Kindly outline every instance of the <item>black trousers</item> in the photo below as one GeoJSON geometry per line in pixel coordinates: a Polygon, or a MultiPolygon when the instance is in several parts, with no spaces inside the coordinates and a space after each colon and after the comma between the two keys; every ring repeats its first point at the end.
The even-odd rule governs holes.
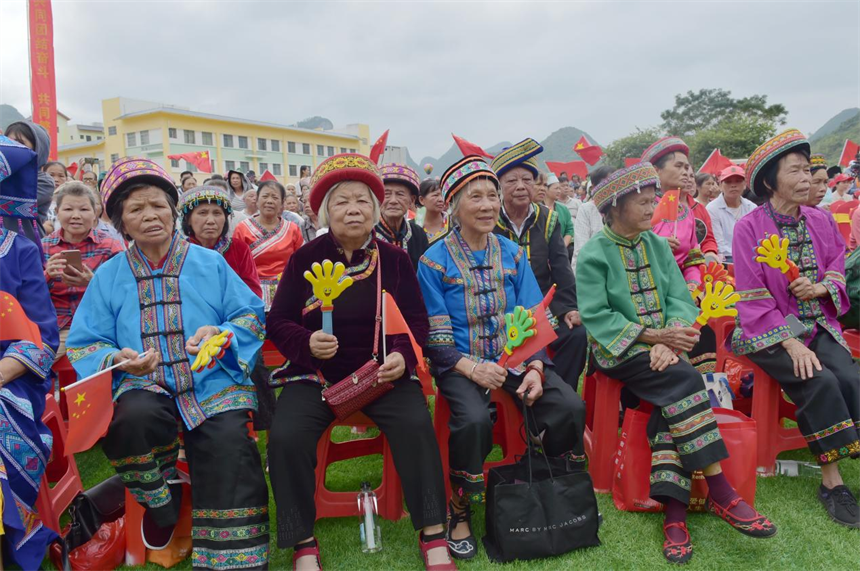
{"type": "MultiPolygon", "coordinates": [[[[271,483],[277,506],[278,547],[288,548],[313,535],[316,512],[314,497],[315,487],[316,450],[319,439],[336,418],[321,396],[322,387],[312,383],[292,382],[284,386],[278,399],[276,411],[269,437],[269,462],[271,483]]],[[[396,469],[401,479],[406,503],[415,529],[442,524],[446,521],[445,490],[438,445],[424,395],[419,385],[412,381],[397,381],[391,390],[362,410],[384,433],[391,448],[396,469]]]]}
{"type": "Polygon", "coordinates": [[[253,422],[254,429],[258,431],[268,430],[270,428],[275,407],[275,397],[274,390],[269,384],[271,373],[264,363],[262,353],[262,351],[258,356],[251,373],[250,377],[256,389],[258,405],[257,410],[254,415],[253,422]]]}
{"type": "Polygon", "coordinates": [[[747,355],[750,359],[778,382],[797,408],[796,414],[799,429],[806,439],[809,449],[815,456],[819,464],[828,464],[849,456],[860,456],[860,368],[847,350],[843,347],[826,331],[819,327],[818,332],[809,347],[817,356],[822,366],[822,371],[815,370],[812,378],[805,381],[795,375],[791,358],[781,344],[747,355]]]}
{"type": "Polygon", "coordinates": [[[638,398],[654,405],[647,429],[652,455],[650,482],[650,496],[656,500],[664,503],[671,498],[689,504],[692,472],[727,458],[728,454],[712,411],[701,374],[686,361],[680,361],[661,372],[652,371],[650,367],[650,353],[642,353],[614,367],[607,369],[598,368],[611,378],[619,380],[638,398]]]}
{"type": "Polygon", "coordinates": [[[587,354],[587,333],[585,327],[581,325],[569,329],[562,315],[559,319],[559,326],[556,332],[559,338],[550,345],[554,353],[552,360],[557,374],[576,392],[578,388],[578,383],[586,364],[587,354]]]}
{"type": "MultiPolygon", "coordinates": [[[[195,569],[262,569],[267,567],[269,546],[268,492],[257,447],[247,432],[248,410],[236,410],[221,413],[208,419],[194,429],[183,433],[192,486],[192,564],[195,569]]],[[[173,500],[167,481],[175,477],[179,443],[178,439],[179,417],[174,398],[142,390],[132,390],[119,397],[102,449],[136,500],[147,508],[151,517],[162,527],[177,523],[180,503],[173,500]]]]}
{"type": "MultiPolygon", "coordinates": [[[[453,493],[476,503],[483,501],[485,491],[483,464],[493,445],[493,423],[490,413],[490,396],[486,390],[459,373],[451,371],[436,379],[439,391],[449,404],[451,415],[449,422],[449,476],[451,480],[453,493]]],[[[583,438],[585,423],[585,407],[579,395],[555,373],[547,368],[543,396],[533,404],[534,422],[530,422],[531,434],[542,434],[542,442],[547,455],[567,457],[571,460],[584,463],[585,459],[583,438]]],[[[524,376],[509,373],[502,388],[520,402],[515,393],[524,376]]]]}

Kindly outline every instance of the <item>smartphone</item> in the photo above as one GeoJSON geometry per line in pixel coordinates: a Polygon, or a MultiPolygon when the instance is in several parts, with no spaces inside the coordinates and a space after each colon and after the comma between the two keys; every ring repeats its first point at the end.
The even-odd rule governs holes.
{"type": "Polygon", "coordinates": [[[79,271],[83,272],[83,267],[81,253],[79,250],[69,250],[61,252],[61,254],[67,263],[67,269],[63,272],[70,275],[71,273],[68,269],[69,266],[73,267],[79,271]]]}
{"type": "Polygon", "coordinates": [[[795,315],[790,314],[785,317],[786,324],[789,326],[791,332],[796,338],[800,338],[808,333],[807,332],[806,328],[802,323],[795,315]]]}
{"type": "Polygon", "coordinates": [[[84,164],[86,164],[95,165],[99,163],[99,160],[96,158],[89,157],[91,158],[84,158],[83,163],[84,164]]]}

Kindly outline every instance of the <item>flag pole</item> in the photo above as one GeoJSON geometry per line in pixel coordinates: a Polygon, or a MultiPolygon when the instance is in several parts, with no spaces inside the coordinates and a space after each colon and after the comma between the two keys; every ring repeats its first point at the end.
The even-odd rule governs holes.
{"type": "MultiPolygon", "coordinates": [[[[135,359],[128,359],[126,360],[99,371],[87,377],[76,382],[61,388],[61,391],[65,392],[91,380],[106,372],[113,370],[135,359]]],[[[139,359],[146,357],[151,353],[151,349],[136,357],[139,359]]]]}
{"type": "Polygon", "coordinates": [[[382,344],[382,361],[384,364],[387,353],[386,348],[386,337],[385,333],[386,315],[386,306],[384,296],[386,295],[386,291],[383,288],[382,293],[382,303],[381,314],[382,324],[381,328],[382,344]]]}

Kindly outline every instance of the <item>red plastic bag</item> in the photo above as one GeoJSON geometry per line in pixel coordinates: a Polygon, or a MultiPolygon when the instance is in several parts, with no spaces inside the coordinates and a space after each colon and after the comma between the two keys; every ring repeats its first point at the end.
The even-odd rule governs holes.
{"type": "MultiPolygon", "coordinates": [[[[123,516],[115,521],[103,524],[92,538],[86,543],[71,551],[69,558],[71,568],[75,571],[107,571],[112,570],[123,564],[125,558],[126,544],[125,517],[123,516]]],[[[51,559],[57,569],[63,569],[60,545],[53,544],[50,551],[51,559]]]]}
{"type": "MultiPolygon", "coordinates": [[[[657,512],[663,509],[663,505],[649,497],[650,483],[651,453],[646,434],[649,414],[635,409],[627,409],[617,452],[613,488],[613,500],[616,507],[623,511],[657,512]]],[[[756,487],[756,422],[740,412],[728,409],[714,408],[714,412],[730,457],[720,463],[728,480],[747,503],[754,506],[756,487]]],[[[704,511],[708,488],[702,472],[694,472],[691,490],[690,511],[704,511]]]]}

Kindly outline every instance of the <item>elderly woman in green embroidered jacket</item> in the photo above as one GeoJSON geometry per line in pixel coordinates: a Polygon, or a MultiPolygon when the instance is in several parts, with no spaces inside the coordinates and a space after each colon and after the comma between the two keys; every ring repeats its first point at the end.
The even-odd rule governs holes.
{"type": "Polygon", "coordinates": [[[607,226],[582,249],[577,267],[579,306],[598,369],[623,383],[634,395],[655,405],[647,429],[652,451],[651,497],[666,505],[664,556],[671,562],[684,563],[692,557],[692,544],[686,525],[686,509],[689,502],[692,471],[703,470],[709,486],[708,508],[743,533],[755,537],[769,537],[776,533],[776,527],[741,499],[721,472],[720,461],[728,457],[700,374],[678,355],[691,350],[699,339],[698,331],[691,327],[698,314],[680,270],[666,241],[650,231],[659,176],[650,163],[640,163],[615,172],[594,188],[594,203],[605,216],[607,226]]]}

